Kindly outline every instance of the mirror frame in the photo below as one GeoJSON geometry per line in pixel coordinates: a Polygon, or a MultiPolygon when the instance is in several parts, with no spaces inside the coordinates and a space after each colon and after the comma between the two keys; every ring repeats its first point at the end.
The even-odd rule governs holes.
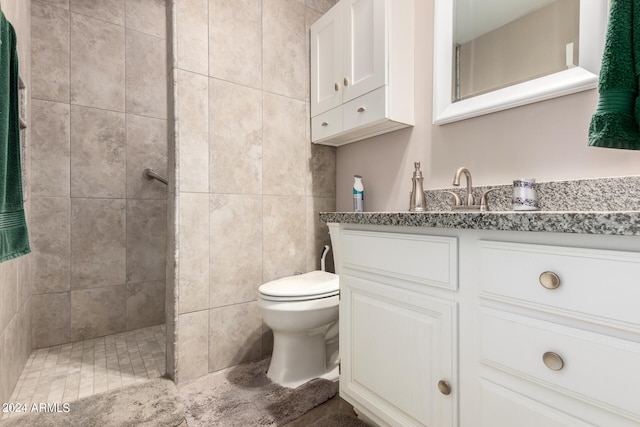
{"type": "Polygon", "coordinates": [[[434,27],[433,92],[433,124],[444,124],[516,107],[597,87],[607,27],[608,1],[598,0],[580,0],[579,49],[579,65],[569,69],[452,103],[452,87],[453,81],[452,63],[454,56],[454,20],[455,0],[435,0],[434,27]]]}

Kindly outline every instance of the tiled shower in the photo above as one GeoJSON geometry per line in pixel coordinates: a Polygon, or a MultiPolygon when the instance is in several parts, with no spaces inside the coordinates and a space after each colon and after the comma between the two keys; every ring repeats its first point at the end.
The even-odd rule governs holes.
{"type": "Polygon", "coordinates": [[[19,348],[41,349],[86,340],[83,349],[105,336],[167,323],[167,373],[180,382],[247,361],[260,359],[270,353],[272,339],[257,310],[257,287],[266,280],[318,268],[321,247],[329,241],[326,226],[318,220],[318,212],[335,210],[335,148],[309,144],[308,53],[308,28],[335,0],[253,0],[237,2],[218,0],[36,0],[31,0],[31,109],[29,226],[33,252],[21,268],[31,272],[30,316],[21,315],[22,323],[31,322],[29,341],[19,348]],[[142,178],[142,171],[149,166],[169,179],[169,186],[142,178]]]}

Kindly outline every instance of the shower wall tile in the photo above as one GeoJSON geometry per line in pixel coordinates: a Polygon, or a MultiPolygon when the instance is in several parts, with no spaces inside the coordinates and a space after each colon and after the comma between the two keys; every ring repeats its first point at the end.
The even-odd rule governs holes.
{"type": "Polygon", "coordinates": [[[71,103],[81,105],[116,111],[124,111],[125,105],[125,88],[123,84],[125,77],[125,27],[77,14],[71,13],[71,50],[70,61],[71,89],[71,103]]]}
{"type": "Polygon", "coordinates": [[[322,14],[326,12],[338,2],[338,0],[306,0],[306,4],[307,8],[310,8],[322,14]]]}
{"type": "Polygon", "coordinates": [[[176,54],[177,58],[178,68],[201,74],[208,75],[208,0],[181,0],[176,3],[176,22],[177,50],[176,54]]]}
{"type": "MultiPolygon", "coordinates": [[[[33,98],[69,103],[70,93],[69,59],[70,47],[70,21],[69,12],[59,8],[33,1],[31,7],[31,56],[38,59],[32,61],[31,66],[32,73],[31,84],[31,92],[33,98]]],[[[57,1],[53,3],[65,3],[57,1]]]]}
{"type": "Polygon", "coordinates": [[[243,0],[239,1],[219,0],[210,0],[209,5],[209,75],[216,78],[260,89],[262,88],[262,0],[243,0]]]}
{"type": "MultiPolygon", "coordinates": [[[[312,197],[306,197],[307,206],[306,223],[307,254],[306,267],[306,271],[311,271],[320,269],[320,258],[325,245],[331,246],[331,242],[328,227],[326,223],[320,219],[319,212],[331,212],[335,211],[335,198],[331,197],[326,198],[312,197]]],[[[331,249],[326,258],[326,267],[328,271],[335,271],[333,265],[333,252],[331,249]]]]}
{"type": "Polygon", "coordinates": [[[167,186],[156,180],[150,180],[143,177],[142,173],[145,168],[151,168],[167,179],[167,120],[157,119],[128,114],[126,114],[126,143],[127,151],[126,155],[127,169],[126,175],[127,181],[127,197],[142,199],[167,199],[167,186]]]}
{"type": "Polygon", "coordinates": [[[61,8],[68,10],[69,8],[69,0],[37,0],[37,1],[61,8]]]}
{"type": "Polygon", "coordinates": [[[306,206],[305,197],[289,196],[263,196],[263,278],[264,282],[306,271],[306,206]]]}
{"type": "Polygon", "coordinates": [[[71,341],[78,341],[117,333],[125,331],[125,322],[126,292],[125,285],[120,285],[83,290],[71,291],[71,341]]]}
{"type": "Polygon", "coordinates": [[[6,262],[0,263],[0,279],[2,282],[2,286],[0,286],[0,331],[4,331],[7,326],[16,313],[18,309],[17,287],[18,283],[17,268],[17,260],[11,260],[6,262]]]}
{"type": "Polygon", "coordinates": [[[202,193],[180,193],[179,224],[180,246],[178,263],[179,279],[179,314],[208,308],[209,292],[209,195],[202,193]]]}
{"type": "MultiPolygon", "coordinates": [[[[33,279],[35,267],[35,255],[31,254],[18,258],[18,310],[23,310],[33,292],[33,279]]],[[[32,217],[30,212],[29,217],[32,217]]]]}
{"type": "Polygon", "coordinates": [[[141,283],[126,284],[126,330],[131,330],[160,324],[164,324],[165,320],[165,282],[164,280],[141,283]]]}
{"type": "Polygon", "coordinates": [[[125,10],[124,7],[124,0],[102,0],[98,1],[92,0],[69,0],[69,4],[71,12],[80,14],[119,25],[124,25],[125,10]]]}
{"type": "Polygon", "coordinates": [[[126,174],[125,115],[122,113],[72,105],[71,111],[71,197],[125,198],[126,193],[126,174]]]}
{"type": "Polygon", "coordinates": [[[304,2],[285,0],[263,0],[263,90],[307,101],[309,101],[309,54],[306,49],[308,35],[305,31],[305,9],[304,2]]]}
{"type": "Polygon", "coordinates": [[[308,153],[309,138],[307,136],[306,124],[308,120],[308,103],[291,98],[265,93],[264,98],[263,162],[263,193],[271,195],[305,195],[307,175],[308,153]]]}
{"type": "Polygon", "coordinates": [[[131,283],[164,280],[165,276],[166,228],[167,219],[166,210],[166,200],[155,200],[129,199],[127,203],[126,230],[126,257],[127,283],[131,283]]]}
{"type": "Polygon", "coordinates": [[[146,34],[161,38],[166,39],[166,0],[125,0],[125,20],[126,27],[146,34]]]}
{"type": "Polygon", "coordinates": [[[262,332],[262,322],[257,302],[252,302],[211,309],[209,313],[209,373],[239,364],[259,360],[262,356],[261,340],[262,332]]]}
{"type": "Polygon", "coordinates": [[[44,293],[70,291],[70,198],[32,198],[31,203],[30,238],[33,249],[33,277],[34,283],[33,289],[36,294],[44,293]]]}
{"type": "Polygon", "coordinates": [[[126,247],[125,226],[125,201],[121,199],[71,199],[71,289],[82,289],[125,284],[126,247]]]}
{"type": "Polygon", "coordinates": [[[164,39],[130,30],[126,30],[126,112],[151,117],[167,119],[166,73],[166,62],[165,57],[166,43],[164,39]]]}
{"type": "Polygon", "coordinates": [[[32,121],[31,133],[32,141],[30,146],[31,156],[31,197],[68,197],[70,193],[70,108],[69,104],[33,99],[31,107],[32,117],[37,118],[32,121]]]}
{"type": "Polygon", "coordinates": [[[180,332],[177,338],[177,381],[181,382],[207,375],[209,339],[208,333],[209,325],[209,310],[203,310],[190,313],[180,314],[178,319],[180,332]]]}
{"type": "Polygon", "coordinates": [[[210,190],[215,193],[260,194],[262,190],[262,91],[216,79],[209,79],[209,103],[210,107],[209,130],[209,140],[210,190]]]}
{"type": "Polygon", "coordinates": [[[210,237],[210,308],[245,302],[257,300],[257,288],[262,282],[262,201],[260,196],[230,195],[221,195],[211,194],[210,237]]]}
{"type": "Polygon", "coordinates": [[[27,337],[31,334],[27,329],[29,325],[26,315],[22,312],[14,317],[5,330],[1,341],[2,349],[0,349],[4,354],[4,363],[6,370],[4,381],[8,381],[9,384],[16,384],[24,366],[24,362],[28,359],[31,348],[27,347],[30,343],[27,337]]]}
{"type": "Polygon", "coordinates": [[[31,298],[32,309],[34,314],[32,321],[32,343],[34,349],[52,346],[70,342],[71,337],[70,324],[70,314],[71,310],[70,299],[70,292],[34,295],[31,298]]]}
{"type": "Polygon", "coordinates": [[[306,144],[309,151],[308,160],[309,167],[307,173],[307,182],[306,195],[316,197],[331,197],[335,198],[336,180],[336,148],[328,146],[315,144],[306,144]]]}
{"type": "Polygon", "coordinates": [[[208,134],[209,130],[208,121],[209,116],[208,109],[208,77],[185,71],[178,71],[178,118],[180,133],[179,165],[180,171],[180,190],[187,192],[209,192],[209,162],[208,149],[209,141],[208,134]]]}

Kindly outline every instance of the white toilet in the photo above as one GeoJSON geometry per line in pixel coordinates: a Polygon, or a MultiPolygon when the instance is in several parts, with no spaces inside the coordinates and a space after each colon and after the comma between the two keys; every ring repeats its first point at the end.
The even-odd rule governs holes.
{"type": "MultiPolygon", "coordinates": [[[[339,358],[338,347],[338,320],[339,288],[338,275],[324,271],[319,270],[279,279],[260,285],[258,303],[264,322],[272,329],[274,336],[274,343],[272,355],[267,375],[272,381],[286,387],[294,388],[314,378],[322,378],[337,381],[339,376],[338,367],[339,358]]],[[[336,273],[339,273],[338,258],[338,223],[328,223],[330,233],[336,273]]]]}

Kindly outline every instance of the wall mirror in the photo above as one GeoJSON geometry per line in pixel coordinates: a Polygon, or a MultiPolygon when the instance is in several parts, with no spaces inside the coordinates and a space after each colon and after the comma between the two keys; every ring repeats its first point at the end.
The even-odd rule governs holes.
{"type": "Polygon", "coordinates": [[[434,42],[433,124],[443,124],[519,106],[596,87],[606,32],[608,2],[601,0],[435,0],[434,42]]]}

